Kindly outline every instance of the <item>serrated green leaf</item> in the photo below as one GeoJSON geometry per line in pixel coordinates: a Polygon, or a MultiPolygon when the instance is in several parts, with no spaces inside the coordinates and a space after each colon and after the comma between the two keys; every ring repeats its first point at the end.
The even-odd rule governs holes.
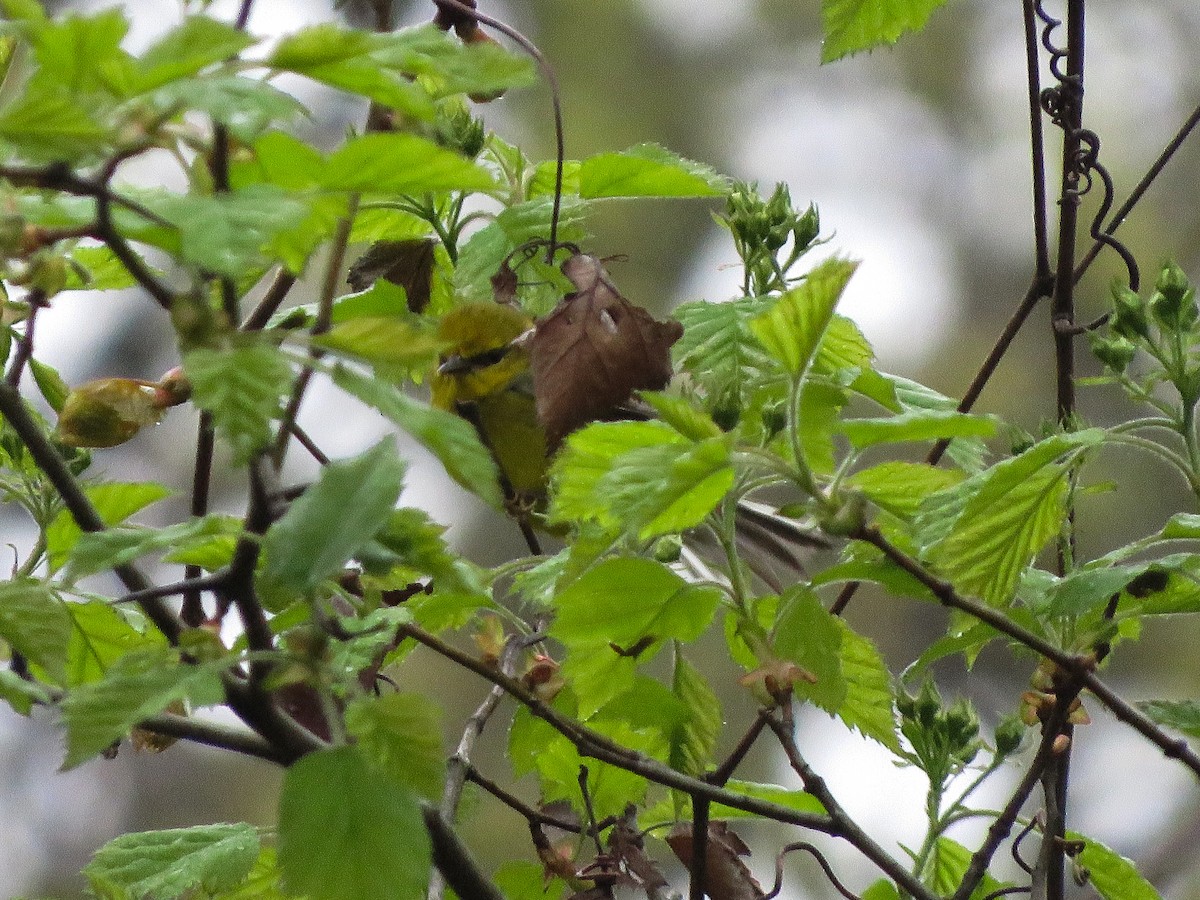
{"type": "Polygon", "coordinates": [[[491,94],[513,87],[527,86],[536,82],[536,70],[529,57],[508,50],[496,43],[484,42],[469,44],[449,35],[431,23],[425,25],[373,36],[372,57],[379,65],[420,79],[432,96],[441,97],[456,93],[491,94]]]}
{"type": "MultiPolygon", "coordinates": [[[[890,374],[875,373],[890,393],[891,402],[884,402],[883,398],[871,397],[887,408],[907,412],[931,410],[956,411],[959,402],[917,382],[890,374]]],[[[980,472],[984,468],[988,453],[987,446],[980,438],[955,438],[949,444],[947,455],[959,467],[972,474],[980,472]]]]}
{"type": "Polygon", "coordinates": [[[865,736],[896,752],[900,749],[897,737],[891,674],[878,651],[869,639],[853,631],[842,618],[836,618],[843,633],[840,651],[841,671],[846,683],[846,697],[836,713],[848,727],[856,729],[865,736]]]}
{"type": "Polygon", "coordinates": [[[42,668],[57,682],[62,683],[66,676],[67,649],[71,628],[71,620],[64,602],[55,595],[48,584],[30,579],[15,579],[0,584],[0,636],[13,650],[22,654],[32,663],[42,668]]]}
{"type": "MultiPolygon", "coordinates": [[[[171,495],[172,491],[163,485],[150,482],[128,483],[110,482],[84,486],[84,492],[106,526],[111,526],[122,522],[142,509],[171,495]]],[[[50,571],[55,572],[63,566],[82,532],[68,511],[64,510],[59,512],[46,529],[46,551],[50,571]]]]}
{"type": "Polygon", "coordinates": [[[119,96],[125,94],[135,69],[132,58],[119,47],[128,30],[128,22],[122,9],[114,8],[100,11],[93,15],[70,15],[54,21],[43,22],[31,29],[30,36],[39,69],[33,80],[39,86],[63,87],[73,96],[99,99],[102,95],[119,96]]]}
{"type": "Polygon", "coordinates": [[[803,283],[782,294],[770,308],[750,321],[749,327],[760,343],[793,379],[799,379],[807,368],[829,324],[842,292],[857,266],[855,262],[834,258],[825,261],[809,272],[803,283]]]}
{"type": "Polygon", "coordinates": [[[851,54],[879,46],[894,44],[903,33],[922,29],[928,18],[945,0],[822,0],[822,11],[825,36],[822,49],[822,62],[830,62],[851,54]]]}
{"type": "Polygon", "coordinates": [[[620,455],[596,483],[596,499],[602,498],[608,511],[597,518],[606,522],[610,516],[642,541],[665,534],[677,533],[699,525],[733,487],[735,474],[731,461],[731,440],[724,436],[680,445],[674,440],[677,433],[666,427],[672,439],[658,445],[635,447],[620,455]]]}
{"type": "Polygon", "coordinates": [[[420,136],[403,133],[375,133],[352,139],[330,156],[319,176],[319,184],[327,190],[350,191],[369,193],[408,194],[442,191],[485,191],[495,187],[492,176],[473,162],[420,136]]]}
{"type": "Polygon", "coordinates": [[[223,351],[199,348],[186,353],[183,359],[184,369],[193,389],[193,404],[212,414],[214,425],[232,447],[234,465],[243,465],[270,443],[272,437],[271,422],[282,413],[283,397],[291,388],[292,372],[288,359],[276,348],[262,343],[223,351]]]}
{"type": "Polygon", "coordinates": [[[761,380],[764,374],[772,368],[771,359],[750,332],[749,321],[771,306],[772,298],[744,298],[723,303],[698,302],[685,304],[675,309],[673,315],[684,327],[684,334],[671,349],[676,367],[691,374],[713,398],[732,397],[736,408],[740,409],[748,386],[761,380]]]}
{"type": "Polygon", "coordinates": [[[682,436],[694,441],[701,441],[706,439],[719,437],[723,433],[709,415],[684,398],[662,392],[644,391],[638,393],[643,402],[654,409],[658,419],[669,425],[682,436]]]}
{"type": "Polygon", "coordinates": [[[708,586],[691,585],[664,565],[643,559],[611,559],[596,565],[560,593],[555,602],[558,612],[550,634],[569,648],[561,671],[578,693],[579,714],[586,718],[633,686],[635,666],[652,659],[667,640],[693,641],[710,625],[720,594],[708,586]]]}
{"type": "Polygon", "coordinates": [[[212,665],[182,665],[177,651],[169,649],[145,649],[126,654],[112,664],[101,680],[74,687],[60,704],[67,732],[67,752],[62,769],[70,769],[93,757],[124,736],[141,721],[160,712],[173,702],[186,699],[199,707],[220,702],[224,696],[217,668],[212,665]]]}
{"type": "Polygon", "coordinates": [[[253,142],[273,123],[288,123],[306,113],[305,107],[300,101],[265,81],[238,75],[207,75],[200,77],[179,79],[166,84],[152,92],[149,97],[155,106],[164,110],[185,109],[202,113],[226,126],[232,135],[245,143],[253,142]]]}
{"type": "Polygon", "coordinates": [[[220,892],[214,896],[212,900],[290,900],[284,893],[281,884],[281,876],[278,869],[276,850],[269,846],[262,846],[255,862],[250,871],[240,884],[231,889],[220,892]]]}
{"type": "Polygon", "coordinates": [[[166,640],[157,630],[132,624],[130,619],[137,620],[138,615],[127,610],[120,611],[102,600],[84,603],[69,603],[65,607],[73,622],[68,648],[67,683],[72,686],[98,681],[116,660],[133,651],[166,647],[166,640]]]}
{"type": "Polygon", "coordinates": [[[848,484],[858,489],[874,503],[891,514],[906,519],[916,515],[924,499],[935,492],[949,488],[961,482],[966,476],[961,471],[936,467],[921,463],[894,461],[885,463],[857,472],[847,480],[848,484]]]}
{"type": "Polygon", "coordinates": [[[991,417],[950,411],[928,410],[910,411],[886,418],[864,418],[847,420],[842,423],[841,430],[855,448],[862,449],[881,444],[921,441],[949,438],[994,436],[998,423],[991,417]]]}
{"type": "Polygon", "coordinates": [[[332,462],[322,468],[317,479],[268,530],[262,541],[264,562],[258,575],[259,588],[266,599],[302,597],[323,581],[340,571],[349,559],[375,537],[389,520],[402,488],[405,465],[398,455],[393,438],[385,438],[373,448],[350,460],[332,462]]]}
{"type": "Polygon", "coordinates": [[[1072,461],[1079,451],[1102,442],[1104,432],[1094,429],[1049,438],[1018,456],[1002,462],[956,486],[929,496],[922,505],[916,525],[925,547],[924,558],[964,594],[980,597],[993,605],[1009,602],[1023,570],[1042,547],[1058,533],[1064,515],[1072,461]]]}
{"type": "Polygon", "coordinates": [[[882,879],[872,884],[861,896],[862,900],[901,900],[901,896],[897,888],[892,882],[885,879],[882,879]]]}
{"type": "MultiPolygon", "coordinates": [[[[840,412],[849,400],[845,389],[810,379],[802,386],[798,427],[801,443],[801,448],[808,466],[812,471],[823,474],[832,474],[836,468],[838,458],[833,438],[840,422],[840,412]]],[[[791,448],[786,442],[786,436],[782,436],[776,446],[786,446],[785,452],[790,458],[791,448]]]]}
{"type": "MultiPolygon", "coordinates": [[[[947,837],[942,837],[937,840],[930,861],[930,885],[935,893],[946,896],[951,895],[961,884],[971,860],[971,853],[967,848],[947,837]]],[[[981,900],[985,897],[994,896],[994,892],[1006,886],[985,872],[979,884],[971,895],[971,900],[981,900]]]]}
{"type": "Polygon", "coordinates": [[[368,763],[362,751],[352,745],[311,753],[289,768],[285,776],[280,802],[278,863],[289,892],[316,900],[416,900],[424,894],[431,866],[431,850],[418,803],[412,793],[368,763]]]}
{"type": "Polygon", "coordinates": [[[68,94],[54,91],[30,89],[19,99],[0,112],[0,146],[7,144],[18,156],[32,163],[59,161],[69,163],[77,161],[104,150],[110,142],[112,136],[89,113],[80,102],[68,94]]]}
{"type": "MultiPolygon", "coordinates": [[[[765,784],[733,779],[726,784],[726,788],[749,798],[775,803],[795,811],[820,815],[827,811],[816,797],[809,793],[772,784],[765,784]]],[[[755,817],[755,814],[719,803],[713,803],[710,808],[710,815],[715,819],[742,818],[755,817]]]]}
{"type": "Polygon", "coordinates": [[[222,532],[225,528],[219,517],[202,517],[160,528],[132,527],[112,528],[97,532],[83,533],[77,538],[67,558],[65,580],[72,583],[85,576],[128,563],[146,554],[173,549],[181,542],[222,532]]]}
{"type": "Polygon", "coordinates": [[[431,121],[436,113],[433,99],[425,89],[402,72],[383,67],[371,54],[379,45],[379,39],[367,32],[347,29],[331,24],[322,24],[302,29],[283,38],[264,64],[273,69],[294,72],[341,90],[356,94],[424,121],[431,121]]]}
{"type": "Polygon", "coordinates": [[[199,72],[208,66],[235,56],[243,50],[257,43],[257,39],[246,31],[202,15],[188,16],[181,24],[161,37],[142,54],[138,62],[137,91],[148,91],[167,83],[199,72]]]}
{"type": "Polygon", "coordinates": [[[603,153],[584,160],[579,167],[579,194],[586,199],[625,197],[715,197],[724,195],[729,190],[729,181],[706,165],[685,159],[657,144],[641,144],[619,153],[603,153]]]}
{"type": "Polygon", "coordinates": [[[1200,702],[1189,700],[1178,701],[1164,700],[1137,701],[1136,706],[1156,723],[1176,730],[1193,737],[1200,737],[1200,702]]]}
{"type": "Polygon", "coordinates": [[[1107,603],[1113,595],[1120,593],[1136,578],[1150,567],[1150,562],[1139,565],[1077,570],[1056,582],[1047,594],[1044,605],[1037,605],[1038,612],[1054,616],[1078,616],[1107,603]]]}
{"type": "Polygon", "coordinates": [[[116,290],[134,286],[136,281],[120,261],[107,246],[84,246],[74,248],[70,253],[71,261],[87,272],[86,281],[73,266],[68,267],[67,285],[63,290],[116,290]]]}
{"type": "Polygon", "coordinates": [[[122,896],[168,900],[195,888],[210,893],[234,887],[249,874],[259,854],[259,839],[256,830],[249,824],[221,824],[121,835],[99,849],[83,871],[95,892],[102,896],[111,896],[120,891],[122,896]]]}
{"type": "Polygon", "coordinates": [[[492,881],[507,900],[561,900],[567,888],[567,883],[557,876],[548,877],[543,865],[520,860],[512,860],[502,864],[492,875],[492,881]]]}
{"type": "Polygon", "coordinates": [[[381,380],[367,377],[338,365],[332,372],[333,380],[340,388],[381,413],[410,434],[438,458],[452,478],[495,508],[503,508],[503,499],[499,486],[496,466],[492,456],[479,440],[474,428],[463,419],[448,412],[424,405],[406,396],[397,388],[381,380]]]}
{"type": "Polygon", "coordinates": [[[848,685],[843,671],[842,650],[845,634],[840,620],[827,612],[816,595],[807,587],[798,585],[785,592],[781,598],[780,612],[773,633],[773,648],[778,657],[796,664],[816,678],[815,684],[798,680],[793,688],[797,697],[809,700],[832,714],[838,713],[847,696],[848,685]]]}
{"type": "Polygon", "coordinates": [[[9,669],[2,669],[0,673],[0,700],[6,701],[14,711],[23,716],[30,716],[34,704],[50,704],[54,698],[51,690],[40,682],[22,677],[9,669]]]}
{"type": "Polygon", "coordinates": [[[335,325],[327,332],[313,339],[315,344],[358,358],[370,364],[384,376],[400,376],[432,369],[442,345],[436,335],[417,326],[416,322],[394,317],[362,316],[345,320],[335,325]]]}
{"type": "Polygon", "coordinates": [[[669,760],[671,767],[687,775],[702,777],[712,763],[718,737],[723,723],[720,702],[701,672],[679,654],[676,658],[672,682],[672,692],[686,710],[686,719],[672,731],[669,760]]]}
{"type": "Polygon", "coordinates": [[[164,191],[147,192],[139,197],[140,201],[173,227],[144,229],[136,236],[175,255],[185,263],[203,272],[238,278],[275,260],[270,251],[274,239],[308,217],[310,209],[304,200],[273,184],[251,184],[233,191],[204,196],[175,194],[164,191]]]}
{"type": "Polygon", "coordinates": [[[441,710],[424,695],[410,692],[389,694],[355,701],[346,710],[346,725],[350,734],[356,738],[362,751],[377,767],[417,794],[435,802],[441,797],[445,768],[445,756],[441,736],[441,710]]]}
{"type": "Polygon", "coordinates": [[[1075,857],[1075,861],[1089,873],[1089,883],[1106,900],[1161,900],[1161,894],[1138,872],[1134,863],[1102,844],[1075,832],[1068,832],[1066,838],[1070,841],[1082,841],[1085,848],[1075,857]]]}
{"type": "Polygon", "coordinates": [[[1159,535],[1162,540],[1185,540],[1200,539],[1200,515],[1179,513],[1172,516],[1164,526],[1159,535]]]}

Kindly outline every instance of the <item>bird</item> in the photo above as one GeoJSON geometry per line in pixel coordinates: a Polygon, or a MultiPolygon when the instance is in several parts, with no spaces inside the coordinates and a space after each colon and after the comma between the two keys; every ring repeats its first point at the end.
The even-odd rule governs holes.
{"type": "MultiPolygon", "coordinates": [[[[493,302],[476,302],[459,305],[441,317],[437,333],[445,348],[430,379],[432,404],[468,420],[496,462],[509,509],[530,542],[534,529],[561,536],[566,533],[563,527],[548,524],[544,518],[552,449],[539,419],[530,362],[530,343],[537,323],[515,305],[493,302]]],[[[830,546],[811,524],[782,516],[765,504],[743,499],[737,509],[738,544],[747,565],[772,588],[781,588],[779,572],[789,577],[803,573],[805,560],[815,551],[830,546]]],[[[652,414],[634,401],[612,411],[611,419],[646,418],[652,414]]],[[[692,536],[687,543],[701,547],[699,557],[713,557],[713,542],[692,536]]],[[[685,554],[702,571],[712,572],[695,554],[685,554]]]]}

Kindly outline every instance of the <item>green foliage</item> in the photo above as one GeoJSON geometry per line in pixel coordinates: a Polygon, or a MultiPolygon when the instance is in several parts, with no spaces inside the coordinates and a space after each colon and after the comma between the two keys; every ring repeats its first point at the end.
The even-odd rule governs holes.
{"type": "MultiPolygon", "coordinates": [[[[1188,274],[1166,262],[1146,296],[1116,283],[1109,318],[1088,333],[1103,376],[1155,415],[1101,429],[1075,415],[1005,448],[997,435],[1023,433],[917,382],[881,371],[863,331],[836,308],[858,264],[836,254],[810,267],[804,258],[825,239],[815,205],[797,205],[783,183],[765,192],[651,142],[556,165],[492,133],[472,100],[534,83],[535,66],[444,6],[436,23],[379,34],[325,22],[287,34],[265,49],[257,35],[203,14],[187,15],[138,55],[125,48],[129,24],[120,8],[51,20],[34,0],[0,0],[0,357],[0,497],[27,518],[36,535],[0,588],[0,637],[13,665],[0,673],[0,697],[23,716],[44,705],[62,714],[69,769],[149,726],[287,764],[275,846],[245,824],[123,835],[101,849],[84,872],[98,897],[423,897],[435,858],[421,804],[441,804],[453,824],[463,777],[494,790],[471,757],[501,694],[517,700],[506,748],[518,789],[493,791],[534,823],[566,807],[610,854],[593,859],[591,834],[560,848],[534,840],[555,890],[603,894],[611,871],[652,884],[666,824],[685,834],[700,798],[717,786],[767,806],[763,818],[806,822],[880,859],[802,756],[819,729],[850,729],[928,777],[925,838],[862,895],[868,900],[952,895],[967,876],[973,854],[948,835],[959,821],[998,815],[972,805],[973,792],[1027,745],[1022,720],[1010,714],[990,745],[970,700],[943,701],[933,663],[960,653],[969,666],[989,646],[1043,656],[1011,710],[1045,729],[1058,702],[1095,685],[1099,665],[1152,616],[1200,613],[1200,555],[1175,544],[1200,540],[1200,516],[1188,512],[1096,559],[1076,558],[1076,500],[1108,447],[1133,448],[1169,465],[1200,498],[1200,308],[1188,274]],[[162,504],[152,525],[129,520],[179,487],[107,478],[104,456],[70,448],[73,399],[85,394],[44,361],[35,319],[60,291],[148,293],[174,330],[180,370],[123,383],[144,403],[147,422],[203,412],[189,504],[162,504]],[[657,323],[596,266],[592,285],[564,262],[587,252],[593,213],[610,198],[707,200],[741,264],[740,296],[698,299],[657,323]],[[517,520],[531,555],[484,568],[463,555],[439,523],[453,499],[420,484],[423,510],[404,503],[406,465],[390,436],[357,455],[329,460],[293,420],[313,379],[408,433],[465,489],[517,520]],[[937,600],[953,609],[942,635],[897,649],[868,614],[842,619],[853,581],[872,581],[891,603],[937,600]],[[429,684],[406,661],[418,642],[497,690],[470,722],[448,769],[441,708],[458,679],[429,684]],[[289,132],[309,111],[274,82],[282,72],[336,89],[372,113],[329,148],[289,132]],[[627,373],[607,355],[621,341],[662,370],[562,439],[541,440],[557,395],[601,396],[627,373]],[[737,733],[727,722],[751,720],[785,744],[799,787],[729,778],[759,731],[737,733]],[[446,312],[494,300],[520,310],[534,327],[514,339],[447,337],[446,312]],[[152,151],[177,167],[164,188],[128,185],[113,174],[152,151]],[[306,446],[321,469],[299,485],[281,464],[292,439],[306,446]],[[500,407],[527,443],[501,447],[487,417],[500,407]],[[549,477],[528,486],[496,462],[512,454],[549,477]],[[225,467],[246,490],[242,505],[209,485],[225,467]],[[812,734],[792,735],[798,706],[823,709],[812,734]],[[208,705],[228,706],[243,725],[196,717],[208,705]],[[897,675],[875,643],[916,661],[897,675]],[[548,321],[566,322],[567,339],[547,351],[548,321]],[[299,307],[289,292],[299,277],[316,291],[299,307]],[[437,387],[454,376],[465,387],[449,402],[437,387]],[[420,263],[386,250],[416,245],[420,263]]],[[[924,25],[941,0],[824,0],[825,60],[889,44],[924,25]]],[[[1158,896],[1128,862],[1090,839],[1049,837],[1107,899],[1158,896]]],[[[1188,698],[1140,704],[1152,723],[1200,737],[1200,705],[1188,698]]],[[[542,896],[541,871],[510,863],[499,878],[514,898],[542,896]]],[[[1139,728],[1200,770],[1182,747],[1137,718],[1139,728]]],[[[1006,888],[985,873],[972,883],[972,899],[1006,888]]],[[[712,821],[753,816],[713,800],[712,821]]]]}

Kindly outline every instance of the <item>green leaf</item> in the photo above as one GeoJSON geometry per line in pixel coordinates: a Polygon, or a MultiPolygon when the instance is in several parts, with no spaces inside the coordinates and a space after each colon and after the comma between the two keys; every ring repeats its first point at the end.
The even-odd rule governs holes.
{"type": "Polygon", "coordinates": [[[72,96],[99,100],[104,95],[124,95],[135,69],[132,58],[119,47],[128,30],[128,22],[123,11],[117,7],[90,15],[71,15],[57,21],[44,22],[32,29],[30,35],[39,69],[33,80],[36,85],[65,88],[72,96]]]}
{"type": "Polygon", "coordinates": [[[842,665],[842,648],[845,637],[842,622],[825,610],[816,594],[804,585],[797,585],[782,594],[780,611],[773,634],[774,651],[782,658],[796,664],[816,678],[815,684],[800,680],[793,686],[797,697],[809,700],[831,713],[837,713],[846,699],[848,688],[842,665]]]}
{"type": "Polygon", "coordinates": [[[1164,526],[1159,535],[1161,540],[1200,540],[1200,515],[1179,513],[1172,516],[1164,526]]]}
{"type": "Polygon", "coordinates": [[[183,355],[184,370],[193,388],[193,403],[201,409],[211,413],[214,425],[233,448],[233,465],[243,465],[272,440],[271,422],[282,413],[283,395],[291,389],[292,371],[287,358],[275,347],[264,344],[253,344],[225,351],[197,348],[183,355]]]}
{"type": "Polygon", "coordinates": [[[138,614],[130,610],[120,610],[101,600],[84,603],[68,603],[65,607],[72,620],[72,629],[68,647],[67,684],[72,686],[99,681],[115,661],[131,651],[166,647],[165,639],[157,630],[147,627],[138,614]],[[140,628],[130,622],[137,622],[140,628]]]}
{"type": "Polygon", "coordinates": [[[393,438],[385,438],[373,448],[350,460],[332,462],[321,469],[319,477],[266,532],[262,542],[264,561],[258,576],[259,587],[266,599],[300,597],[336,573],[388,523],[402,488],[405,465],[398,455],[393,438]]]}
{"type": "Polygon", "coordinates": [[[29,716],[35,704],[49,705],[53,700],[53,693],[49,688],[40,682],[21,677],[7,668],[0,671],[0,700],[6,701],[14,711],[23,716],[29,716]]]}
{"type": "Polygon", "coordinates": [[[843,619],[837,618],[842,634],[840,653],[841,671],[846,683],[846,696],[837,713],[844,723],[895,752],[899,752],[900,748],[896,733],[892,677],[877,649],[869,639],[853,631],[843,619]]]}
{"type": "Polygon", "coordinates": [[[30,357],[29,362],[30,371],[39,390],[49,406],[57,412],[61,412],[70,393],[70,389],[57,370],[35,358],[30,357]]]}
{"type": "Polygon", "coordinates": [[[495,463],[491,455],[479,440],[474,428],[463,419],[448,412],[422,404],[408,397],[396,387],[378,379],[367,377],[342,366],[335,366],[331,377],[340,388],[381,413],[410,434],[438,458],[452,478],[495,508],[503,508],[503,499],[498,483],[495,463]]]}
{"type": "Polygon", "coordinates": [[[403,133],[375,133],[352,139],[330,156],[319,176],[319,185],[328,190],[353,191],[366,193],[409,194],[443,191],[485,191],[495,187],[492,176],[473,162],[420,136],[403,133]]]}
{"type": "Polygon", "coordinates": [[[430,24],[374,36],[374,48],[371,55],[381,66],[418,78],[434,97],[441,97],[458,93],[491,94],[513,87],[527,86],[536,83],[536,70],[531,60],[525,55],[512,52],[495,43],[485,42],[467,44],[430,24]]]}
{"type": "MultiPolygon", "coordinates": [[[[961,884],[971,861],[971,853],[967,848],[947,837],[941,837],[936,842],[930,862],[930,881],[933,891],[939,895],[950,896],[961,884]]],[[[971,900],[981,900],[985,897],[994,896],[996,891],[1006,886],[985,872],[981,881],[971,895],[971,900]]]]}
{"type": "Polygon", "coordinates": [[[822,62],[831,62],[847,55],[880,46],[894,44],[904,32],[923,29],[928,17],[946,0],[823,0],[822,8],[825,37],[822,49],[822,62]]]}
{"type": "MultiPolygon", "coordinates": [[[[765,784],[733,779],[726,784],[727,789],[750,798],[774,803],[795,811],[820,815],[827,812],[818,799],[809,793],[772,784],[765,784]]],[[[710,816],[715,819],[742,818],[754,818],[755,814],[719,803],[713,803],[710,808],[710,816]]]]}
{"type": "Polygon", "coordinates": [[[66,93],[29,88],[23,96],[0,112],[0,147],[7,143],[22,159],[34,163],[59,161],[69,163],[83,159],[106,148],[110,141],[109,132],[94,120],[82,104],[66,93]]]}
{"type": "Polygon", "coordinates": [[[346,320],[334,325],[329,331],[315,338],[313,344],[350,355],[369,363],[385,377],[402,377],[410,372],[420,372],[432,369],[442,344],[435,334],[418,326],[418,321],[396,317],[364,316],[346,320]]]}
{"type": "MultiPolygon", "coordinates": [[[[150,482],[132,483],[110,482],[84,486],[84,492],[105,525],[111,526],[122,522],[142,509],[171,495],[172,491],[163,485],[150,482]]],[[[69,511],[61,510],[46,529],[46,549],[49,567],[52,573],[61,568],[82,533],[69,511]]]]}
{"type": "Polygon", "coordinates": [[[412,793],[369,764],[360,748],[346,746],[311,753],[292,766],[285,775],[280,803],[278,860],[288,891],[315,900],[416,900],[424,895],[431,865],[431,850],[418,803],[412,793]]]}
{"type": "Polygon", "coordinates": [[[445,768],[445,752],[442,745],[440,709],[423,694],[409,692],[389,694],[355,701],[346,709],[346,725],[350,734],[355,737],[363,753],[380,770],[390,775],[413,792],[435,802],[441,797],[445,768]]]}
{"type": "Polygon", "coordinates": [[[367,32],[345,29],[329,23],[303,29],[282,39],[264,64],[273,69],[295,72],[338,89],[363,96],[382,105],[396,109],[408,116],[428,122],[434,118],[435,106],[428,92],[404,73],[383,67],[371,54],[380,44],[379,39],[367,32]]]}
{"type": "Polygon", "coordinates": [[[115,661],[101,680],[76,687],[68,693],[61,705],[67,732],[67,752],[62,769],[70,769],[91,758],[122,738],[141,721],[160,712],[173,702],[187,700],[198,706],[221,702],[224,696],[217,670],[213,665],[182,665],[177,651],[170,649],[147,649],[132,652],[115,661]]]}
{"type": "Polygon", "coordinates": [[[1089,883],[1106,900],[1161,900],[1161,895],[1137,870],[1136,866],[1128,859],[1121,856],[1102,844],[1075,832],[1068,832],[1066,838],[1070,841],[1082,841],[1085,849],[1076,856],[1075,861],[1089,873],[1089,883]]]}
{"type": "Polygon", "coordinates": [[[141,556],[155,552],[174,549],[179,543],[199,537],[223,533],[224,523],[221,518],[212,516],[198,518],[161,528],[123,527],[81,534],[75,542],[68,556],[65,579],[72,583],[85,576],[131,562],[141,556]]]}
{"type": "Polygon", "coordinates": [[[857,472],[847,480],[849,484],[858,489],[874,503],[886,511],[903,519],[909,519],[916,515],[922,502],[930,495],[960,483],[966,477],[961,471],[941,468],[922,463],[894,461],[885,463],[857,472]]]}
{"type": "Polygon", "coordinates": [[[67,650],[71,629],[71,620],[64,603],[45,583],[29,579],[14,579],[0,584],[0,636],[13,650],[21,653],[32,663],[42,668],[58,683],[63,683],[66,674],[67,650]]]}
{"type": "Polygon", "coordinates": [[[1105,604],[1115,595],[1120,593],[1136,578],[1150,567],[1150,562],[1138,565],[1076,570],[1055,583],[1047,595],[1044,607],[1039,606],[1038,612],[1054,616],[1078,616],[1105,604]]]}
{"type": "Polygon", "coordinates": [[[753,386],[761,382],[766,374],[774,369],[771,358],[751,333],[749,321],[771,306],[772,298],[744,298],[723,303],[696,302],[682,305],[674,310],[673,315],[684,327],[684,334],[671,349],[677,370],[685,371],[706,391],[712,406],[728,403],[735,410],[741,410],[753,386]]]}
{"type": "Polygon", "coordinates": [[[700,671],[690,664],[681,654],[677,654],[673,673],[672,692],[686,709],[687,715],[683,722],[672,730],[669,761],[671,767],[685,774],[700,777],[706,773],[713,760],[716,744],[723,723],[720,701],[700,671]]]}
{"type": "Polygon", "coordinates": [[[243,142],[250,143],[260,136],[271,124],[291,122],[305,113],[305,107],[295,98],[264,81],[239,75],[209,75],[201,77],[184,78],[165,84],[148,96],[155,106],[163,110],[185,109],[201,113],[226,126],[233,135],[243,142]]]}
{"type": "Polygon", "coordinates": [[[666,640],[692,641],[704,632],[712,621],[720,593],[708,586],[691,585],[664,565],[646,559],[617,559],[602,561],[561,592],[555,601],[558,613],[549,633],[569,648],[562,672],[574,685],[579,698],[580,714],[586,718],[633,685],[634,665],[653,658],[666,640]]]}
{"type": "Polygon", "coordinates": [[[812,270],[801,284],[785,293],[766,311],[750,321],[749,326],[754,335],[766,350],[794,380],[798,380],[806,370],[831,320],[836,304],[858,264],[835,258],[824,262],[812,270]]]}
{"type": "Polygon", "coordinates": [[[862,893],[861,900],[901,900],[901,896],[897,888],[892,882],[885,879],[881,879],[872,884],[867,890],[862,893]]]}
{"type": "Polygon", "coordinates": [[[86,280],[79,274],[74,265],[68,268],[67,286],[63,290],[116,290],[134,286],[136,282],[125,267],[107,246],[82,246],[71,249],[70,256],[71,261],[85,270],[88,276],[86,280]]]}
{"type": "MultiPolygon", "coordinates": [[[[644,541],[665,534],[680,532],[699,525],[733,487],[735,474],[731,461],[731,440],[724,435],[694,444],[685,440],[680,444],[678,432],[662,424],[658,430],[665,439],[655,444],[635,447],[620,455],[597,481],[594,498],[605,504],[606,512],[597,518],[603,521],[616,520],[628,531],[644,541]]],[[[585,434],[569,444],[573,448],[585,447],[589,437],[585,434]]],[[[602,423],[591,428],[604,428],[602,423]]],[[[625,423],[612,423],[618,428],[625,423]]]]}
{"type": "Polygon", "coordinates": [[[1041,548],[1058,533],[1065,511],[1071,466],[1079,451],[1101,443],[1105,433],[1092,429],[1048,438],[1018,456],[1002,462],[956,486],[929,496],[921,507],[916,526],[925,546],[924,558],[964,594],[978,596],[995,605],[1010,601],[1022,572],[1041,548]]]}
{"type": "Polygon", "coordinates": [[[856,449],[863,449],[880,444],[921,441],[957,437],[990,437],[995,435],[997,424],[993,417],[938,410],[918,410],[884,418],[860,418],[843,422],[841,429],[856,449]]]}
{"type": "Polygon", "coordinates": [[[586,199],[625,197],[722,197],[729,189],[729,181],[705,165],[683,158],[656,144],[646,142],[619,153],[603,153],[583,161],[579,168],[579,194],[586,199]]]}
{"type": "Polygon", "coordinates": [[[161,247],[202,272],[238,278],[244,277],[247,271],[263,267],[274,259],[269,250],[273,240],[308,215],[310,209],[303,200],[272,184],[252,184],[233,191],[205,196],[155,192],[139,197],[144,204],[174,228],[150,229],[140,232],[138,238],[161,247]]]}
{"type": "Polygon", "coordinates": [[[233,888],[248,875],[258,857],[260,848],[258,834],[250,824],[220,824],[121,835],[100,848],[82,872],[98,896],[121,896],[167,900],[196,889],[209,893],[233,888]]]}
{"type": "Polygon", "coordinates": [[[257,43],[257,39],[248,33],[235,27],[205,16],[188,16],[182,24],[173,29],[149,47],[138,61],[139,75],[136,83],[138,91],[147,91],[172,81],[195,74],[208,66],[235,56],[248,47],[257,43]]]}
{"type": "Polygon", "coordinates": [[[1136,706],[1155,722],[1193,737],[1200,737],[1200,702],[1189,700],[1179,701],[1161,700],[1137,701],[1136,706]]]}

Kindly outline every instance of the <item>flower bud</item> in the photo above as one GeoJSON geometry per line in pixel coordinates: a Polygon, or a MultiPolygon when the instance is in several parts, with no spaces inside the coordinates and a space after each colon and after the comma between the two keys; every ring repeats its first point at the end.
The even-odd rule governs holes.
{"type": "Polygon", "coordinates": [[[1114,280],[1112,291],[1114,309],[1110,322],[1110,328],[1115,334],[1130,339],[1147,337],[1149,333],[1149,325],[1145,301],[1135,292],[1114,280]]]}
{"type": "Polygon", "coordinates": [[[1136,346],[1126,338],[1119,335],[1108,337],[1091,333],[1089,338],[1093,354],[1107,367],[1117,374],[1123,373],[1135,356],[1137,351],[1136,346]]]}
{"type": "Polygon", "coordinates": [[[997,724],[995,731],[995,755],[998,759],[1009,756],[1018,749],[1025,733],[1025,726],[1018,717],[1007,717],[997,724]]]}

